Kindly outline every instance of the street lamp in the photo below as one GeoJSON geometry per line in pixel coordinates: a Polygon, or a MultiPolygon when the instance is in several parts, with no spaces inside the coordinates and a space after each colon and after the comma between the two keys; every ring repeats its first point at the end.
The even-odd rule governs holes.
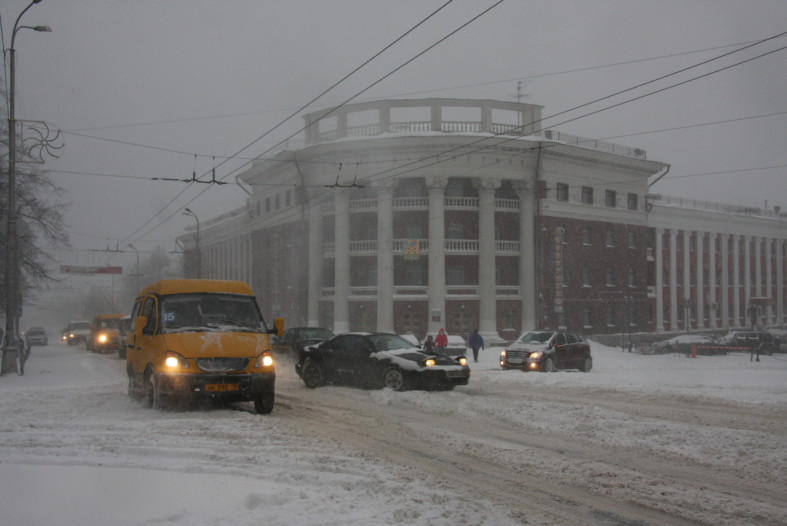
{"type": "Polygon", "coordinates": [[[136,279],[136,291],[138,292],[140,289],[139,279],[140,275],[139,258],[139,252],[137,248],[131,243],[126,246],[135,251],[136,255],[136,269],[135,273],[136,279]]]}
{"type": "Polygon", "coordinates": [[[198,217],[190,208],[186,207],[183,213],[185,215],[192,216],[196,221],[196,237],[195,241],[197,274],[197,279],[201,279],[202,275],[201,270],[201,261],[200,238],[200,225],[198,217]]]}
{"type": "Polygon", "coordinates": [[[18,247],[15,188],[16,138],[15,102],[15,49],[14,45],[17,32],[23,29],[31,29],[38,32],[52,32],[51,28],[47,26],[20,26],[19,21],[28,9],[42,0],[33,0],[18,16],[13,27],[9,52],[9,92],[8,135],[8,186],[6,268],[5,277],[6,309],[6,326],[4,351],[16,351],[15,341],[17,333],[18,303],[17,297],[18,293],[18,247]]]}

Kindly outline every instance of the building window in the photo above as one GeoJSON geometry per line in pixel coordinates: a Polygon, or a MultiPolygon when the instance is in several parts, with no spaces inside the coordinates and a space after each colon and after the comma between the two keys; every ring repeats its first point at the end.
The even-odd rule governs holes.
{"type": "MultiPolygon", "coordinates": [[[[424,278],[424,270],[422,266],[418,265],[408,265],[405,267],[404,278],[404,285],[411,286],[421,286],[426,284],[424,278]]],[[[376,281],[376,275],[375,277],[375,283],[376,281]]]]}
{"type": "Polygon", "coordinates": [[[616,191],[612,190],[606,190],[605,193],[605,206],[610,207],[616,207],[616,191]]]}
{"type": "Polygon", "coordinates": [[[405,235],[407,239],[420,239],[422,236],[422,229],[420,223],[407,223],[405,226],[405,235]]]}
{"type": "Polygon", "coordinates": [[[584,328],[592,328],[592,310],[588,308],[587,308],[583,310],[583,322],[584,328]]]}
{"type": "Polygon", "coordinates": [[[611,229],[606,231],[606,236],[605,243],[607,247],[614,247],[615,245],[614,237],[614,233],[611,229]]]}
{"type": "Polygon", "coordinates": [[[593,187],[582,186],[582,204],[594,205],[593,187]]]}
{"type": "Polygon", "coordinates": [[[569,198],[569,188],[568,184],[562,183],[557,183],[556,192],[556,197],[558,201],[568,202],[569,198]]]}
{"type": "Polygon", "coordinates": [[[588,266],[584,266],[582,269],[582,283],[584,287],[591,287],[592,285],[592,281],[591,268],[588,266]]]}
{"type": "Polygon", "coordinates": [[[280,206],[280,194],[276,194],[274,198],[275,202],[274,206],[275,210],[279,210],[280,206]]]}
{"type": "Polygon", "coordinates": [[[446,238],[449,239],[464,239],[464,224],[460,223],[453,222],[448,224],[446,238]]]}
{"type": "Polygon", "coordinates": [[[635,269],[631,268],[629,268],[628,273],[628,286],[633,289],[636,285],[636,276],[635,269]]]}
{"type": "Polygon", "coordinates": [[[266,197],[265,202],[265,211],[266,213],[270,212],[271,206],[271,204],[270,197],[266,197]]]}
{"type": "Polygon", "coordinates": [[[587,245],[588,246],[592,244],[591,241],[591,232],[590,228],[586,227],[584,227],[582,231],[582,241],[583,245],[587,245]]]}
{"type": "Polygon", "coordinates": [[[638,208],[638,195],[635,193],[628,193],[627,198],[628,209],[631,210],[637,210],[638,208]]]}
{"type": "Polygon", "coordinates": [[[628,248],[632,249],[636,248],[636,237],[634,232],[629,231],[628,234],[628,248]]]}
{"type": "Polygon", "coordinates": [[[260,215],[261,211],[261,201],[257,201],[256,204],[256,215],[260,215]]]}
{"type": "Polygon", "coordinates": [[[291,190],[287,189],[285,195],[285,206],[288,207],[291,205],[291,190]]]}
{"type": "Polygon", "coordinates": [[[606,325],[609,327],[615,327],[616,323],[616,312],[614,306],[607,308],[606,315],[606,325]]]}
{"type": "Polygon", "coordinates": [[[446,272],[446,285],[465,285],[465,278],[464,267],[456,265],[447,267],[446,272]]]}
{"type": "Polygon", "coordinates": [[[610,267],[609,266],[606,270],[606,283],[607,287],[613,287],[615,286],[614,279],[614,270],[610,267]]]}

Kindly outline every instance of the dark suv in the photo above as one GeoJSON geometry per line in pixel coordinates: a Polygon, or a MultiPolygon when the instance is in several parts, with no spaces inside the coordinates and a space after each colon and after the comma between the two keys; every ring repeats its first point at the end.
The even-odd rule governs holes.
{"type": "Polygon", "coordinates": [[[722,338],[723,343],[732,347],[741,347],[751,352],[752,351],[764,354],[771,355],[780,348],[780,342],[779,338],[768,332],[760,331],[732,331],[722,338]]]}
{"type": "Polygon", "coordinates": [[[514,342],[501,352],[499,365],[504,369],[516,368],[528,371],[536,371],[551,372],[561,369],[578,369],[584,372],[589,372],[592,367],[592,360],[589,343],[585,340],[583,336],[575,332],[560,330],[556,331],[526,331],[514,342]]]}

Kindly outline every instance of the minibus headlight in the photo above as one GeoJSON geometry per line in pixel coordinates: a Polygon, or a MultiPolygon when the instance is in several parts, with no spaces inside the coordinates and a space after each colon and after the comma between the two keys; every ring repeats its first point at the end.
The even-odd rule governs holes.
{"type": "Polygon", "coordinates": [[[171,351],[167,351],[165,355],[165,366],[172,368],[189,368],[188,363],[183,356],[175,352],[171,351]]]}
{"type": "Polygon", "coordinates": [[[274,360],[270,353],[267,351],[257,357],[255,364],[255,368],[263,368],[272,367],[274,364],[274,360]]]}

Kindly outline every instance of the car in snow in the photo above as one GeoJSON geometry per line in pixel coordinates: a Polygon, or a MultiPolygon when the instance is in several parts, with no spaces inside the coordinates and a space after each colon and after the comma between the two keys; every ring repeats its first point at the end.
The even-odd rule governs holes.
{"type": "Polygon", "coordinates": [[[70,345],[74,345],[85,342],[91,330],[91,322],[87,320],[73,320],[68,323],[64,332],[66,342],[70,345]]]}
{"type": "Polygon", "coordinates": [[[592,368],[592,359],[590,345],[581,334],[572,331],[558,330],[556,331],[526,331],[516,340],[501,352],[499,363],[502,369],[520,369],[526,371],[536,371],[551,372],[564,369],[578,369],[584,372],[589,372],[592,368]]]}
{"type": "Polygon", "coordinates": [[[156,408],[172,404],[182,405],[195,400],[230,402],[252,401],[258,414],[269,414],[274,407],[275,366],[270,346],[269,334],[282,335],[284,322],[282,318],[274,318],[274,328],[268,328],[261,314],[252,291],[246,283],[228,280],[172,279],[159,281],[141,289],[133,308],[134,330],[129,335],[126,360],[129,397],[143,401],[146,406],[156,408]]]}
{"type": "Polygon", "coordinates": [[[120,329],[121,319],[126,315],[117,313],[99,314],[93,320],[91,326],[91,331],[86,340],[86,348],[92,351],[102,353],[109,350],[120,350],[120,329]]]}
{"type": "Polygon", "coordinates": [[[654,342],[651,346],[657,354],[669,354],[673,353],[690,354],[692,346],[697,346],[697,354],[705,355],[720,354],[726,354],[725,350],[721,349],[714,337],[702,334],[681,334],[665,340],[654,342]]]}
{"type": "Polygon", "coordinates": [[[468,385],[470,371],[465,356],[431,355],[424,354],[420,348],[396,334],[378,332],[374,333],[347,333],[336,336],[319,344],[301,349],[295,370],[308,388],[315,388],[326,384],[347,385],[376,388],[387,388],[397,391],[412,389],[450,390],[459,385],[468,385]]]}
{"type": "Polygon", "coordinates": [[[300,348],[322,342],[334,336],[334,334],[330,329],[318,327],[294,327],[285,329],[281,337],[274,338],[273,349],[276,352],[288,353],[296,357],[300,348]]]}
{"type": "MultiPolygon", "coordinates": [[[[452,356],[462,356],[467,354],[467,345],[465,341],[461,336],[453,334],[447,334],[448,345],[445,348],[445,354],[452,356]]],[[[436,332],[429,332],[421,343],[422,347],[426,339],[431,335],[435,339],[438,333],[436,332]]]]}
{"type": "Polygon", "coordinates": [[[34,346],[44,346],[48,345],[48,337],[46,331],[41,327],[30,327],[24,334],[25,341],[28,348],[34,346]]]}
{"type": "Polygon", "coordinates": [[[775,352],[779,351],[781,343],[778,337],[766,331],[742,331],[736,330],[728,333],[719,340],[722,344],[732,347],[738,347],[744,349],[748,352],[756,352],[764,354],[771,355],[775,352]]]}

